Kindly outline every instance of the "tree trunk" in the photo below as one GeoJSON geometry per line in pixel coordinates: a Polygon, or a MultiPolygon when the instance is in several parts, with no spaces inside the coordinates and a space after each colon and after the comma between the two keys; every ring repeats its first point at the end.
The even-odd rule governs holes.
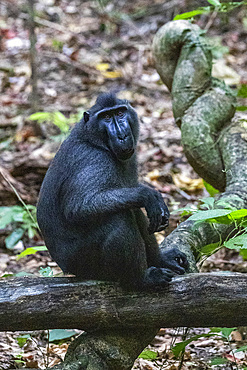
{"type": "MultiPolygon", "coordinates": [[[[235,110],[236,102],[232,92],[226,85],[211,76],[212,62],[211,52],[207,45],[200,28],[187,21],[182,20],[167,23],[159,30],[154,39],[153,49],[157,71],[171,92],[172,96],[173,110],[176,122],[181,129],[182,142],[185,154],[189,162],[198,174],[211,185],[223,192],[215,203],[215,208],[226,208],[227,205],[238,209],[247,208],[247,125],[239,116],[232,120],[235,110]]],[[[162,242],[161,248],[171,248],[176,247],[186,253],[190,262],[190,271],[196,271],[196,262],[201,256],[200,250],[205,245],[222,241],[231,233],[234,226],[230,225],[202,223],[197,227],[193,221],[185,221],[162,242]]]]}

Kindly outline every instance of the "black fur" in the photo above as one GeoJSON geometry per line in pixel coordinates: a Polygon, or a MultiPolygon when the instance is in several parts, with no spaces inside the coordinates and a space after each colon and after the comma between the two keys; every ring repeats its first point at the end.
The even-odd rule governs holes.
{"type": "Polygon", "coordinates": [[[176,249],[161,255],[153,233],[166,227],[168,223],[169,212],[160,194],[153,189],[138,183],[137,164],[135,151],[138,138],[139,127],[136,113],[127,101],[118,99],[112,93],[99,96],[95,104],[75,127],[68,138],[62,144],[48,170],[41,188],[37,211],[37,218],[46,244],[53,258],[65,273],[72,273],[81,278],[118,281],[123,285],[133,288],[143,288],[167,285],[174,273],[184,274],[187,261],[185,255],[176,249]],[[146,209],[149,222],[141,210],[142,206],[146,209]]]}

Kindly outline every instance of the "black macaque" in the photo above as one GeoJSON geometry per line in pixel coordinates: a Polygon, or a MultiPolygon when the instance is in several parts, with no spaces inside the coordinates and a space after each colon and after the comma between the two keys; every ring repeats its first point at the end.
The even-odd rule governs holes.
{"type": "Polygon", "coordinates": [[[114,94],[104,94],[99,96],[95,104],[76,125],[69,136],[63,143],[53,160],[42,185],[39,198],[37,212],[38,222],[48,249],[52,257],[65,273],[71,273],[80,278],[87,279],[118,281],[126,288],[135,289],[144,289],[167,285],[174,273],[184,274],[188,263],[185,255],[177,249],[172,249],[161,254],[153,233],[164,229],[168,224],[169,212],[159,192],[138,182],[136,151],[139,129],[137,114],[127,100],[119,100],[114,94]],[[146,209],[147,218],[142,211],[142,206],[146,209]]]}

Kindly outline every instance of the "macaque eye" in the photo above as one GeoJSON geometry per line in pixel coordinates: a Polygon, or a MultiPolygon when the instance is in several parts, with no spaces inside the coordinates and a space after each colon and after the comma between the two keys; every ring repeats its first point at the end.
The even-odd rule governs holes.
{"type": "Polygon", "coordinates": [[[109,120],[111,117],[109,113],[104,113],[102,116],[104,119],[109,120]]]}
{"type": "Polygon", "coordinates": [[[124,113],[122,110],[119,110],[116,112],[117,116],[122,117],[123,117],[124,113]]]}

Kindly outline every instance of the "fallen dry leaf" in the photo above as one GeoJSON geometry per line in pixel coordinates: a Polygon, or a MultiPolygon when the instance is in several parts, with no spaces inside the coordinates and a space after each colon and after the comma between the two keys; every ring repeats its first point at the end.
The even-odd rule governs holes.
{"type": "Polygon", "coordinates": [[[203,180],[201,178],[197,179],[194,179],[190,178],[183,174],[173,174],[172,177],[174,182],[176,186],[183,190],[189,191],[190,192],[194,192],[195,190],[199,190],[204,188],[203,180]]]}

